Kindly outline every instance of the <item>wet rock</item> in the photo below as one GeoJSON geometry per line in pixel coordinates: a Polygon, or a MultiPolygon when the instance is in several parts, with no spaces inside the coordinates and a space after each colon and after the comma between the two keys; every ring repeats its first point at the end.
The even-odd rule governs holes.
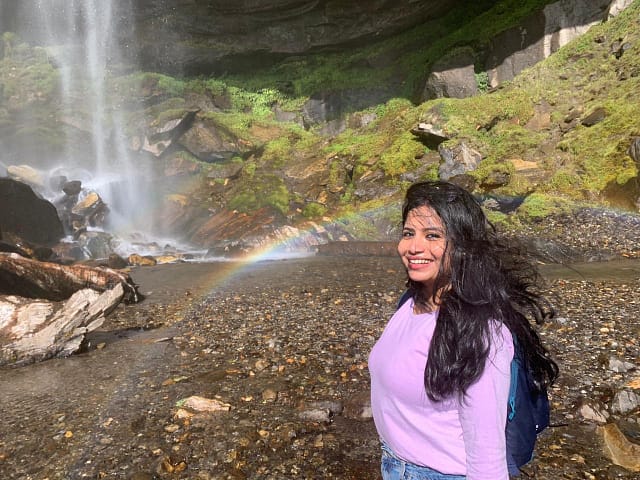
{"type": "Polygon", "coordinates": [[[606,110],[602,107],[598,107],[581,120],[581,124],[585,126],[590,127],[602,121],[606,118],[607,114],[606,110]]]}
{"type": "Polygon", "coordinates": [[[227,412],[231,409],[231,405],[216,399],[212,399],[198,396],[191,396],[179,402],[182,407],[191,409],[197,412],[204,412],[208,413],[219,412],[227,412]]]}
{"type": "Polygon", "coordinates": [[[367,388],[367,390],[351,396],[345,401],[344,416],[347,418],[358,420],[368,420],[372,418],[372,412],[371,405],[370,392],[367,388]]]}
{"type": "Polygon", "coordinates": [[[111,253],[110,255],[109,253],[107,264],[109,268],[120,269],[126,268],[128,265],[127,261],[122,257],[119,255],[115,253],[111,253]]]}
{"type": "Polygon", "coordinates": [[[153,257],[149,256],[144,256],[137,254],[130,254],[127,259],[128,264],[132,266],[152,266],[157,264],[157,261],[153,257]]]}
{"type": "Polygon", "coordinates": [[[601,434],[603,438],[605,447],[605,453],[614,463],[634,472],[640,472],[640,445],[630,442],[620,430],[616,424],[608,424],[600,429],[601,434]]]}
{"type": "Polygon", "coordinates": [[[0,178],[0,221],[0,229],[5,239],[12,233],[28,242],[49,246],[59,241],[64,235],[63,227],[55,208],[51,203],[38,197],[30,187],[24,183],[8,178],[0,178]]]}
{"type": "Polygon", "coordinates": [[[612,402],[611,407],[612,412],[624,415],[629,413],[639,408],[640,406],[640,395],[632,391],[628,390],[622,390],[617,392],[612,402]]]}
{"type": "Polygon", "coordinates": [[[580,415],[586,420],[591,421],[598,423],[603,424],[607,422],[610,416],[604,405],[599,402],[591,400],[587,400],[580,406],[579,411],[580,415]]]}
{"type": "Polygon", "coordinates": [[[82,184],[80,180],[76,180],[66,182],[62,187],[62,191],[67,195],[70,196],[76,196],[80,194],[82,190],[82,184]]]}
{"type": "Polygon", "coordinates": [[[610,357],[608,364],[608,369],[614,372],[621,373],[625,373],[636,368],[636,367],[633,363],[625,361],[615,357],[610,357]]]}
{"type": "Polygon", "coordinates": [[[461,142],[456,145],[440,144],[438,147],[438,151],[443,161],[439,168],[439,177],[443,180],[447,180],[454,176],[464,174],[470,171],[476,170],[482,159],[482,154],[469,147],[465,142],[461,142]]]}
{"type": "Polygon", "coordinates": [[[89,256],[94,259],[107,259],[113,252],[112,242],[113,238],[109,233],[97,231],[85,231],[79,235],[77,239],[79,246],[89,253],[89,256]]]}
{"type": "Polygon", "coordinates": [[[83,226],[87,225],[92,227],[104,225],[109,209],[97,192],[89,192],[71,209],[71,213],[83,219],[83,226]]]}
{"type": "Polygon", "coordinates": [[[419,138],[425,145],[431,149],[436,149],[443,142],[451,138],[442,130],[429,123],[419,123],[417,126],[411,129],[411,133],[419,138]]]}

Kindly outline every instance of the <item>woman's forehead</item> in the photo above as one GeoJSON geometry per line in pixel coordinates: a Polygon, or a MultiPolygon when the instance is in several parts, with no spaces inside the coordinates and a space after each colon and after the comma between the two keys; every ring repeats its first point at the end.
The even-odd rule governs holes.
{"type": "Polygon", "coordinates": [[[443,222],[437,213],[430,206],[419,206],[409,211],[407,215],[406,223],[416,224],[422,228],[443,228],[443,222]]]}

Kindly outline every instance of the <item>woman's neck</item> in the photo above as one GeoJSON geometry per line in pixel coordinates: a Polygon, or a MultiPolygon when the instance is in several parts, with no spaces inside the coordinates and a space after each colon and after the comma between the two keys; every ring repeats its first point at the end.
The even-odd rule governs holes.
{"type": "Polygon", "coordinates": [[[424,301],[419,303],[414,303],[413,310],[415,314],[419,314],[430,313],[437,311],[440,306],[440,302],[441,296],[440,294],[441,290],[435,296],[429,291],[424,292],[426,295],[423,296],[424,301]]]}

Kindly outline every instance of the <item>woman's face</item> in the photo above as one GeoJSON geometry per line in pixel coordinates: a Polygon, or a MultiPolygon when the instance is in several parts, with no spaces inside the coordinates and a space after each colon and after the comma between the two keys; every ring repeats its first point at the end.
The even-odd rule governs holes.
{"type": "Polygon", "coordinates": [[[434,210],[426,206],[421,206],[409,211],[403,228],[402,237],[398,245],[398,252],[408,273],[409,279],[431,287],[439,271],[444,258],[446,246],[446,237],[444,225],[434,210]]]}

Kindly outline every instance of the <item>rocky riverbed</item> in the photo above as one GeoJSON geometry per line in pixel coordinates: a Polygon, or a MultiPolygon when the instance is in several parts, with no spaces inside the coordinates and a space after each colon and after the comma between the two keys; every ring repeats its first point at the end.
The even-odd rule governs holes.
{"type": "MultiPolygon", "coordinates": [[[[251,263],[177,264],[135,269],[131,274],[148,298],[138,305],[119,306],[80,354],[24,367],[0,369],[0,470],[6,479],[290,479],[378,479],[378,440],[367,408],[368,384],[367,356],[403,289],[403,272],[398,260],[392,257],[311,257],[251,263]]],[[[602,447],[599,422],[617,423],[629,439],[640,443],[639,409],[624,412],[617,408],[621,391],[640,395],[640,305],[637,295],[640,284],[640,264],[636,259],[564,268],[542,266],[548,282],[547,289],[559,315],[540,330],[561,368],[561,377],[551,391],[553,427],[541,434],[536,457],[524,473],[535,479],[639,479],[640,474],[613,464],[602,447]]]]}

